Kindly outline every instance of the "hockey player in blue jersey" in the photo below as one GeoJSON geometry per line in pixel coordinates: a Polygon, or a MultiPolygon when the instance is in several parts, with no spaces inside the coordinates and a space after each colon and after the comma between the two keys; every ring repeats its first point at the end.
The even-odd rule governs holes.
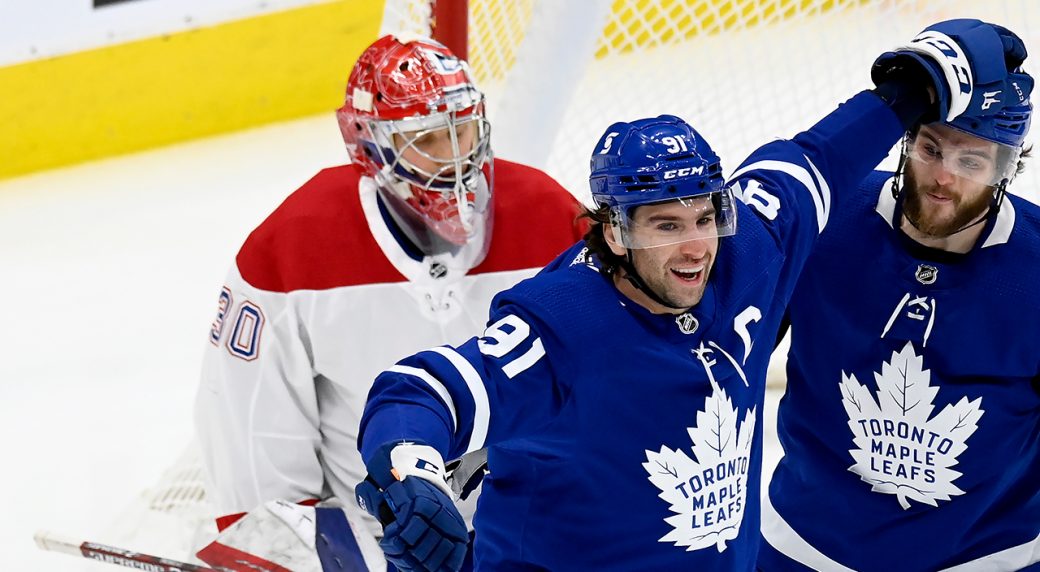
{"type": "Polygon", "coordinates": [[[474,553],[479,570],[752,570],[758,554],[762,407],[766,367],[787,301],[818,234],[845,201],[838,190],[855,188],[908,128],[927,115],[952,118],[977,108],[986,89],[1007,89],[1002,30],[980,23],[975,28],[948,34],[945,46],[918,55],[910,48],[877,62],[876,89],[858,94],[795,139],[769,143],[752,154],[725,185],[718,157],[693,128],[670,115],[610,125],[592,152],[590,186],[598,209],[588,214],[595,221],[585,239],[536,276],[496,296],[485,334],[456,347],[437,347],[404,359],[378,377],[361,421],[360,447],[370,475],[357,489],[359,503],[386,525],[381,547],[393,563],[404,570],[454,570],[462,559],[466,536],[444,480],[444,460],[487,447],[488,470],[477,511],[474,553]]]}
{"type": "MultiPolygon", "coordinates": [[[[1017,71],[1003,87],[981,91],[981,104],[950,120],[912,126],[905,137],[898,171],[872,173],[857,187],[833,190],[848,197],[844,207],[836,210],[806,265],[790,304],[791,341],[786,394],[780,404],[778,429],[785,454],[772,478],[763,512],[761,570],[935,571],[944,569],[998,571],[1040,568],[1040,297],[1040,208],[1006,192],[1022,163],[1020,158],[1031,117],[1033,79],[1017,71]]],[[[1008,52],[1008,67],[1018,67],[1027,53],[1008,52]]]]}

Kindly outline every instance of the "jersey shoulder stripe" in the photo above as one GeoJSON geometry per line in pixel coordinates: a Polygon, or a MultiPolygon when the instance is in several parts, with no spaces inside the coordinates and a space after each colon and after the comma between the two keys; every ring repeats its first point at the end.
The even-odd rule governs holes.
{"type": "Polygon", "coordinates": [[[405,281],[403,277],[386,258],[370,232],[359,198],[360,173],[352,164],[323,170],[293,193],[264,221],[249,236],[235,259],[244,281],[259,289],[278,292],[289,292],[299,290],[321,290],[345,286],[405,281]]]}
{"type": "MultiPolygon", "coordinates": [[[[396,269],[373,237],[369,224],[382,224],[382,220],[368,221],[361,203],[359,188],[361,173],[351,164],[323,170],[287,198],[248,238],[236,258],[239,271],[245,281],[259,289],[277,292],[304,290],[322,290],[347,286],[403,282],[407,279],[396,269]]],[[[581,228],[576,222],[579,204],[556,181],[537,169],[495,159],[495,208],[492,239],[488,256],[468,274],[509,271],[541,267],[581,236],[581,228]]]]}
{"type": "Polygon", "coordinates": [[[586,226],[578,221],[581,205],[557,181],[538,169],[500,159],[494,159],[494,221],[492,242],[487,256],[470,274],[543,267],[563,251],[582,238],[586,226]]]}

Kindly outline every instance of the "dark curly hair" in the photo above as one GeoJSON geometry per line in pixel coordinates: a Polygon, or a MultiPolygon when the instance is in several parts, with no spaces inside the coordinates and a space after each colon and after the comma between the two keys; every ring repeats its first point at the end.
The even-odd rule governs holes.
{"type": "Polygon", "coordinates": [[[625,262],[625,257],[615,254],[607,243],[604,234],[605,227],[610,225],[610,206],[601,206],[594,210],[586,208],[579,218],[589,219],[590,223],[588,230],[583,238],[586,246],[591,254],[595,255],[600,262],[601,271],[606,274],[611,274],[617,271],[625,262]]]}

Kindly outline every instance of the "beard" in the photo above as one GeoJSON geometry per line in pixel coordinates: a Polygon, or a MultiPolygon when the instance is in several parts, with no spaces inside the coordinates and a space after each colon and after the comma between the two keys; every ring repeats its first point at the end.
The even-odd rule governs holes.
{"type": "Polygon", "coordinates": [[[633,257],[632,263],[644,284],[658,297],[673,309],[689,309],[698,304],[704,295],[714,262],[714,255],[709,258],[702,273],[702,279],[699,285],[693,286],[686,286],[675,283],[669,268],[693,261],[689,258],[680,256],[666,262],[650,255],[637,256],[633,257]]]}
{"type": "Polygon", "coordinates": [[[905,171],[902,191],[903,197],[903,214],[917,230],[928,236],[936,238],[945,238],[957,233],[977,220],[990,208],[993,197],[992,192],[984,192],[975,197],[965,197],[961,194],[952,196],[948,192],[939,190],[938,185],[924,185],[917,180],[912,168],[908,166],[905,171]],[[931,193],[952,198],[949,208],[945,208],[926,202],[925,193],[931,193]]]}

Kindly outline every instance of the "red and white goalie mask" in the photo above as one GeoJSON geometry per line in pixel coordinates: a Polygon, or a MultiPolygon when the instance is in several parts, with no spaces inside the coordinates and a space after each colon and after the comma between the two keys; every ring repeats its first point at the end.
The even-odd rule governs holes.
{"type": "Polygon", "coordinates": [[[336,115],[352,161],[376,181],[385,204],[399,227],[415,245],[428,254],[453,250],[478,237],[486,241],[490,237],[492,174],[489,125],[484,115],[484,97],[471,80],[466,62],[455,57],[446,47],[428,38],[404,42],[393,36],[384,36],[367,48],[353,68],[347,86],[346,102],[336,115]]]}

